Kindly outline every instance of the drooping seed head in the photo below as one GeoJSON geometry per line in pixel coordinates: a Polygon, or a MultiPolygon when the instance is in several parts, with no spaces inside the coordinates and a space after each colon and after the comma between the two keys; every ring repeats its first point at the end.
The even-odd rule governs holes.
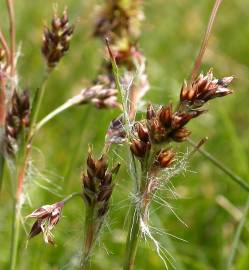
{"type": "Polygon", "coordinates": [[[62,201],[58,202],[51,205],[45,205],[37,209],[29,215],[28,214],[27,218],[35,218],[36,220],[31,229],[28,238],[30,239],[39,234],[42,232],[45,243],[55,244],[54,243],[54,237],[51,231],[58,222],[59,222],[61,215],[62,208],[64,207],[64,202],[62,201]]]}

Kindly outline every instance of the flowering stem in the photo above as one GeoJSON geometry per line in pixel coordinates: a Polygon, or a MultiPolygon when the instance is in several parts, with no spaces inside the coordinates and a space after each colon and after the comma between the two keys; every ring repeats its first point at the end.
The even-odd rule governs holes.
{"type": "Polygon", "coordinates": [[[36,121],[46,85],[48,74],[44,78],[41,89],[37,93],[33,103],[32,111],[31,116],[31,121],[29,133],[26,140],[23,140],[21,148],[19,152],[17,160],[16,179],[17,179],[16,186],[16,192],[14,202],[13,216],[12,227],[12,233],[10,255],[10,269],[15,270],[16,266],[16,260],[18,248],[19,235],[20,231],[20,223],[21,213],[23,194],[23,187],[25,176],[27,171],[29,158],[31,150],[32,138],[32,131],[36,121]]]}
{"type": "Polygon", "coordinates": [[[16,269],[17,253],[18,247],[18,243],[20,228],[20,205],[17,204],[17,200],[14,200],[13,207],[13,213],[12,232],[11,244],[10,255],[10,270],[14,270],[16,269]]]}
{"type": "Polygon", "coordinates": [[[14,77],[15,75],[15,57],[16,43],[15,39],[16,27],[15,23],[14,4],[14,0],[6,0],[8,9],[9,20],[10,30],[10,53],[11,77],[11,94],[13,94],[15,85],[14,77]]]}
{"type": "Polygon", "coordinates": [[[191,72],[191,78],[189,83],[191,84],[195,79],[199,71],[202,61],[205,51],[207,47],[210,36],[214,22],[217,12],[222,1],[223,0],[216,0],[213,7],[209,20],[202,42],[198,55],[195,61],[194,66],[191,72]]]}
{"type": "Polygon", "coordinates": [[[128,234],[126,244],[125,258],[124,263],[123,270],[132,270],[134,267],[135,259],[138,245],[138,241],[140,234],[140,225],[139,214],[136,208],[136,206],[133,206],[132,214],[130,222],[128,234]]]}
{"type": "Polygon", "coordinates": [[[94,207],[91,207],[87,209],[86,210],[85,224],[84,231],[83,249],[82,254],[80,268],[82,270],[86,270],[90,269],[90,257],[92,249],[93,248],[96,237],[94,217],[94,207]]]}
{"type": "Polygon", "coordinates": [[[1,193],[2,184],[3,180],[4,168],[5,159],[2,153],[0,153],[0,191],[1,193]]]}
{"type": "Polygon", "coordinates": [[[64,203],[65,205],[67,203],[72,199],[78,196],[82,197],[82,192],[75,192],[69,195],[61,201],[64,203]]]}
{"type": "Polygon", "coordinates": [[[34,134],[42,127],[59,114],[72,107],[76,105],[77,105],[83,101],[83,98],[82,93],[71,98],[64,103],[60,106],[58,107],[47,115],[41,120],[38,122],[33,131],[33,135],[34,134]]]}
{"type": "Polygon", "coordinates": [[[30,128],[31,134],[37,120],[41,105],[45,92],[46,87],[47,83],[47,80],[50,73],[49,71],[46,71],[43,78],[42,83],[40,88],[36,91],[34,99],[32,103],[31,119],[30,128]]]}

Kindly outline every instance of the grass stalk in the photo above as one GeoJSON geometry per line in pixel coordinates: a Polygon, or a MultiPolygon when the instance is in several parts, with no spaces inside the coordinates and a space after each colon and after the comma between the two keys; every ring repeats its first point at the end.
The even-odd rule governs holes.
{"type": "Polygon", "coordinates": [[[11,68],[10,72],[11,76],[11,94],[13,94],[15,86],[15,60],[16,42],[15,36],[16,30],[15,18],[14,5],[14,0],[6,0],[8,10],[9,20],[10,30],[9,28],[10,36],[10,66],[11,68]]]}
{"type": "Polygon", "coordinates": [[[20,229],[20,208],[17,203],[17,200],[14,200],[13,207],[13,212],[12,231],[11,241],[10,256],[10,270],[15,270],[16,268],[17,257],[18,249],[18,244],[20,229]]]}
{"type": "Polygon", "coordinates": [[[133,206],[132,215],[130,221],[129,230],[128,232],[126,246],[124,263],[123,270],[131,270],[134,268],[135,260],[136,255],[138,246],[138,242],[140,235],[140,219],[139,214],[137,210],[135,205],[133,206]]]}
{"type": "Polygon", "coordinates": [[[35,125],[45,90],[47,80],[48,76],[48,72],[44,78],[41,88],[37,92],[33,102],[31,117],[30,129],[26,140],[24,140],[22,145],[17,163],[16,176],[17,181],[16,184],[16,191],[15,198],[14,202],[12,228],[11,246],[10,253],[11,251],[10,260],[10,269],[15,270],[16,266],[16,259],[18,250],[18,246],[20,230],[21,215],[21,211],[23,196],[23,187],[24,181],[28,166],[29,158],[31,150],[32,138],[32,131],[35,125]]]}
{"type": "Polygon", "coordinates": [[[92,207],[88,209],[86,209],[85,224],[84,231],[83,248],[81,260],[80,267],[81,270],[86,270],[90,269],[90,259],[92,248],[93,248],[96,237],[95,231],[94,226],[95,228],[94,221],[94,210],[92,207]]]}
{"type": "Polygon", "coordinates": [[[4,173],[4,169],[5,159],[2,153],[0,153],[0,192],[1,192],[3,180],[4,173]]]}
{"type": "Polygon", "coordinates": [[[201,148],[197,147],[198,145],[190,139],[187,139],[188,142],[193,146],[205,157],[211,162],[218,168],[222,171],[227,175],[229,176],[232,181],[233,181],[246,191],[249,192],[249,186],[246,181],[239,176],[237,175],[231,170],[219,161],[208,152],[201,148]]]}
{"type": "Polygon", "coordinates": [[[51,112],[38,122],[33,131],[34,134],[41,128],[51,120],[58,115],[63,112],[70,108],[71,108],[76,105],[77,105],[83,101],[82,99],[82,95],[80,94],[78,95],[77,95],[68,100],[64,103],[51,112]]]}
{"type": "Polygon", "coordinates": [[[236,230],[236,231],[232,245],[231,250],[231,251],[230,255],[228,259],[227,268],[228,270],[233,269],[232,264],[236,255],[236,252],[238,247],[241,234],[246,221],[247,215],[249,211],[249,196],[248,196],[244,211],[243,217],[242,217],[240,222],[236,230]]]}

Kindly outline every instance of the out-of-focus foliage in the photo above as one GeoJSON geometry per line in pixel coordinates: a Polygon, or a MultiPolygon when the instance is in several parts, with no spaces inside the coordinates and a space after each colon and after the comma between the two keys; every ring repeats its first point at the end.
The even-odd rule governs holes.
{"type": "MultiPolygon", "coordinates": [[[[175,199],[169,190],[162,192],[161,197],[169,203],[189,227],[185,227],[169,209],[158,204],[153,205],[154,210],[151,215],[151,221],[156,228],[160,229],[156,235],[176,260],[175,264],[177,270],[191,269],[196,270],[226,269],[226,265],[231,249],[231,244],[248,194],[199,154],[195,154],[189,165],[189,171],[173,179],[173,184],[180,198],[175,199]],[[187,243],[171,237],[171,235],[184,239],[187,243]]],[[[224,1],[219,12],[202,68],[205,72],[212,66],[217,76],[235,75],[236,79],[233,84],[234,94],[222,100],[215,100],[212,104],[212,113],[205,114],[191,125],[193,136],[196,140],[205,136],[210,137],[205,148],[235,172],[249,181],[249,110],[248,106],[249,102],[249,23],[248,18],[249,2],[245,0],[224,1]]],[[[50,204],[58,200],[57,194],[64,196],[81,188],[80,177],[82,165],[86,158],[88,144],[93,144],[96,153],[101,150],[105,133],[111,119],[120,113],[116,110],[102,111],[87,106],[75,108],[59,116],[42,129],[35,141],[33,177],[27,187],[29,196],[23,211],[23,217],[36,208],[46,203],[50,204]]],[[[146,99],[158,104],[176,100],[184,78],[188,76],[199,47],[213,1],[177,0],[145,1],[144,8],[146,18],[142,27],[141,46],[148,60],[148,70],[151,87],[146,99]]],[[[40,116],[44,116],[90,82],[96,76],[101,59],[101,43],[91,37],[92,19],[97,1],[84,1],[62,0],[57,3],[59,11],[67,5],[69,16],[76,21],[76,28],[70,51],[50,78],[40,116]]],[[[83,206],[80,199],[76,199],[64,209],[62,218],[56,229],[56,247],[46,246],[40,237],[32,239],[26,247],[26,239],[22,236],[18,261],[18,269],[76,269],[82,246],[83,206]]],[[[54,1],[35,0],[37,1],[16,1],[17,30],[20,52],[18,68],[20,85],[34,91],[39,86],[44,65],[40,50],[43,24],[51,19],[54,1]]],[[[132,184],[125,167],[126,160],[124,152],[119,183],[115,189],[110,215],[98,247],[92,261],[92,269],[122,269],[122,265],[127,224],[126,220],[132,184]]],[[[10,243],[12,203],[11,196],[11,182],[9,176],[6,172],[0,202],[1,211],[0,220],[0,269],[7,269],[10,243]]],[[[135,270],[164,269],[164,265],[149,242],[140,243],[135,270]]],[[[248,217],[241,237],[234,269],[243,270],[249,269],[249,236],[248,217]]],[[[7,31],[5,1],[0,2],[0,24],[7,31]]],[[[30,229],[31,224],[27,222],[23,227],[30,229]]],[[[118,158],[113,153],[113,160],[118,158]]]]}

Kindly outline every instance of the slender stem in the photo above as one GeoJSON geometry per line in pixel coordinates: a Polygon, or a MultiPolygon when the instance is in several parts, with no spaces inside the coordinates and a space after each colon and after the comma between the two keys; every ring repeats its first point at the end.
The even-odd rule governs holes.
{"type": "Polygon", "coordinates": [[[129,228],[126,245],[125,258],[124,263],[123,270],[131,270],[134,268],[135,260],[136,255],[138,246],[138,242],[140,235],[140,225],[139,214],[137,210],[135,205],[134,204],[130,223],[129,228]]]}
{"type": "Polygon", "coordinates": [[[217,12],[222,1],[223,0],[216,0],[211,13],[207,27],[202,42],[199,52],[194,64],[193,68],[191,72],[191,78],[189,84],[191,84],[196,77],[199,71],[203,57],[204,54],[207,47],[210,36],[214,22],[217,12]]]}
{"type": "Polygon", "coordinates": [[[68,100],[60,106],[58,107],[47,115],[41,120],[37,123],[33,131],[34,134],[42,127],[59,114],[72,107],[81,103],[83,100],[82,94],[78,94],[80,95],[77,95],[68,100]]]}
{"type": "Polygon", "coordinates": [[[14,5],[14,0],[6,0],[7,4],[9,17],[10,33],[10,53],[11,77],[11,93],[13,94],[14,89],[15,85],[14,79],[15,73],[15,60],[16,42],[15,38],[16,28],[15,22],[14,5]]]}
{"type": "Polygon", "coordinates": [[[10,61],[10,53],[6,40],[2,31],[1,30],[0,28],[0,43],[1,43],[4,50],[5,50],[7,62],[6,65],[7,67],[10,61]]]}
{"type": "Polygon", "coordinates": [[[75,192],[69,195],[61,201],[64,202],[65,205],[67,203],[74,198],[80,196],[78,197],[82,197],[82,192],[75,192]]]}
{"type": "Polygon", "coordinates": [[[14,203],[14,208],[12,228],[13,228],[12,233],[10,262],[11,270],[15,270],[16,266],[16,259],[17,255],[19,238],[20,229],[20,223],[23,192],[23,186],[28,166],[29,158],[31,150],[32,138],[32,131],[36,121],[41,103],[45,89],[47,79],[46,75],[43,81],[41,89],[38,91],[34,101],[32,109],[33,109],[31,116],[31,123],[29,133],[26,142],[24,139],[17,161],[16,177],[17,177],[16,189],[16,193],[14,203]]]}
{"type": "Polygon", "coordinates": [[[5,159],[2,153],[0,153],[0,193],[1,191],[2,185],[4,173],[4,167],[5,159]]]}
{"type": "Polygon", "coordinates": [[[15,270],[16,268],[17,257],[18,247],[18,242],[20,230],[20,205],[18,205],[16,200],[14,200],[13,207],[13,214],[12,233],[11,245],[10,254],[10,270],[15,270]]]}
{"type": "Polygon", "coordinates": [[[94,207],[89,207],[91,208],[86,209],[85,223],[84,232],[83,248],[81,260],[80,267],[81,270],[86,270],[90,269],[90,257],[91,253],[96,237],[94,217],[94,207]]]}
{"type": "Polygon", "coordinates": [[[228,259],[227,270],[232,269],[232,264],[234,260],[236,253],[236,252],[239,242],[243,227],[244,227],[246,220],[247,215],[249,211],[249,195],[248,197],[244,211],[243,217],[242,218],[236,230],[236,231],[233,242],[230,255],[228,259]]]}
{"type": "Polygon", "coordinates": [[[198,146],[198,145],[194,143],[191,139],[187,139],[187,140],[192,146],[196,147],[197,150],[210,161],[218,168],[222,171],[227,175],[229,176],[231,180],[232,180],[245,190],[248,192],[249,192],[249,186],[245,180],[239,176],[234,173],[233,171],[228,168],[214,157],[208,152],[196,146],[198,146]]]}
{"type": "Polygon", "coordinates": [[[30,129],[30,133],[32,133],[37,120],[41,105],[45,92],[45,91],[47,84],[47,80],[50,73],[48,72],[50,71],[45,71],[41,86],[39,89],[37,89],[35,96],[32,103],[31,120],[30,129]]]}

